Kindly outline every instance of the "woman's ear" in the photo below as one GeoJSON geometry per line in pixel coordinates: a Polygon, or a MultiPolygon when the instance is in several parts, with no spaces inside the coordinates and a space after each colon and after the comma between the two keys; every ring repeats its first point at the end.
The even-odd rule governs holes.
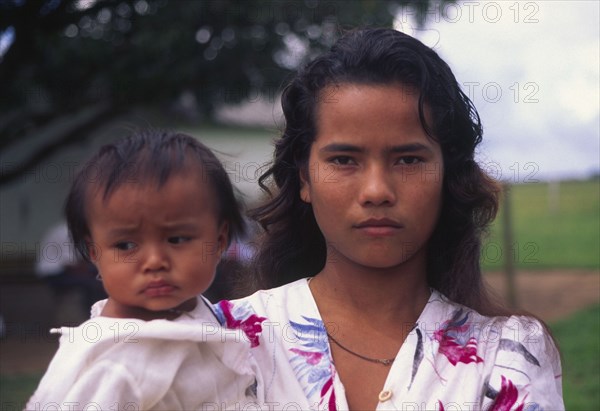
{"type": "Polygon", "coordinates": [[[310,191],[310,186],[309,181],[310,177],[307,169],[303,168],[299,170],[300,186],[300,193],[299,193],[301,200],[307,203],[311,204],[310,191]]]}

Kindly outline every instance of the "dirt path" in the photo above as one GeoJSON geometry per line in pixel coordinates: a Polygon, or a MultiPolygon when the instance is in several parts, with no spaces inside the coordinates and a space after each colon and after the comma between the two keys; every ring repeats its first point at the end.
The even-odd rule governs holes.
{"type": "MultiPolygon", "coordinates": [[[[577,311],[594,304],[600,303],[600,271],[570,270],[561,271],[533,272],[519,272],[516,281],[518,291],[517,295],[520,308],[530,312],[549,322],[555,321],[567,317],[577,311]]],[[[4,339],[0,343],[0,374],[41,373],[45,370],[57,347],[57,339],[40,332],[4,339]]],[[[486,275],[486,279],[492,289],[500,295],[504,295],[505,285],[505,279],[502,273],[491,273],[486,275]]]]}
{"type": "MultiPolygon", "coordinates": [[[[600,272],[592,270],[563,270],[559,271],[520,271],[516,277],[516,284],[518,308],[528,311],[547,322],[552,322],[567,317],[577,311],[589,306],[600,302],[600,272]]],[[[506,295],[506,276],[502,273],[491,273],[486,275],[486,280],[492,289],[500,296],[506,295]]]]}

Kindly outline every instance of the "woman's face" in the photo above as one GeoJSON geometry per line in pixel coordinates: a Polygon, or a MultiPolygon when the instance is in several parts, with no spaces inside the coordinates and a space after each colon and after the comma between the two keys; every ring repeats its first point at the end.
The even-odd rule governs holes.
{"type": "Polygon", "coordinates": [[[343,84],[323,90],[317,111],[317,135],[311,147],[307,171],[301,174],[302,183],[300,194],[303,201],[311,204],[318,224],[326,240],[329,261],[341,260],[362,266],[377,268],[393,268],[415,258],[425,258],[425,247],[436,225],[442,202],[443,160],[440,145],[428,136],[419,121],[417,92],[401,85],[377,85],[343,84]]]}

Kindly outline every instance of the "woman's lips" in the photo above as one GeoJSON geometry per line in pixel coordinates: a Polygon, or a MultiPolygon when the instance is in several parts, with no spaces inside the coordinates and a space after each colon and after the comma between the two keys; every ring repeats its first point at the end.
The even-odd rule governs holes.
{"type": "Polygon", "coordinates": [[[396,234],[401,228],[386,226],[366,226],[359,228],[360,232],[370,236],[380,237],[387,236],[392,236],[396,234]]]}
{"type": "Polygon", "coordinates": [[[390,236],[394,235],[403,228],[402,224],[394,220],[388,219],[387,218],[379,219],[372,218],[363,221],[353,226],[366,235],[379,237],[384,236],[390,236]]]}

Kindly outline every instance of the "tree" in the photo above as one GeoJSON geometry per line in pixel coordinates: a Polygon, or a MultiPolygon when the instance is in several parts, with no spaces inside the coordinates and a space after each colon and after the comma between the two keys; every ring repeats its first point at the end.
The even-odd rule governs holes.
{"type": "Polygon", "coordinates": [[[421,25],[433,0],[355,0],[351,1],[287,0],[102,0],[0,0],[0,42],[12,42],[4,53],[0,50],[0,151],[42,132],[48,135],[41,144],[31,144],[30,155],[15,167],[0,167],[0,185],[9,183],[56,151],[85,138],[98,126],[137,107],[165,108],[178,101],[193,103],[208,117],[219,104],[235,103],[259,93],[271,93],[279,89],[286,75],[304,61],[333,43],[344,28],[359,26],[392,26],[395,13],[401,5],[413,7],[421,25]],[[55,128],[57,123],[65,123],[65,127],[55,128]]]}

